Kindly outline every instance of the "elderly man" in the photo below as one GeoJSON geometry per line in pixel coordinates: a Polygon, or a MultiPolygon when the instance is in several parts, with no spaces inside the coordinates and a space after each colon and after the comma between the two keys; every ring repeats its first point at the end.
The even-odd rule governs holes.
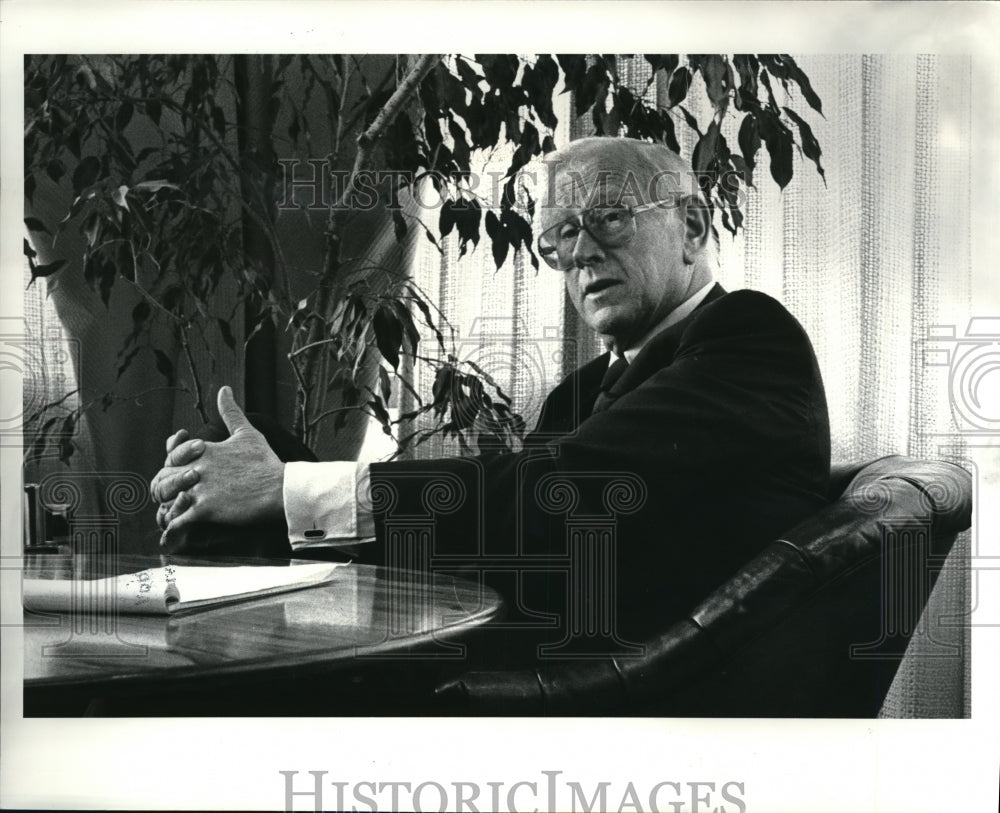
{"type": "MultiPolygon", "coordinates": [[[[551,198],[540,207],[539,254],[564,277],[567,293],[584,322],[604,337],[609,351],[571,374],[548,396],[536,427],[518,454],[385,463],[281,463],[237,407],[228,388],[220,390],[219,411],[232,436],[220,444],[188,439],[183,430],[168,441],[168,459],[151,486],[167,536],[201,519],[240,525],[285,517],[293,550],[316,538],[357,539],[384,535],[384,512],[372,511],[365,492],[383,485],[393,489],[396,513],[425,513],[421,489],[437,477],[458,485],[456,502],[436,516],[435,554],[455,555],[457,561],[507,561],[515,571],[518,558],[566,553],[566,519],[609,514],[603,483],[618,473],[638,491],[634,504],[616,516],[615,607],[622,633],[636,640],[681,615],[768,542],[824,503],[830,460],[828,416],[822,383],[811,344],[799,323],[773,298],[751,291],[726,292],[712,280],[717,254],[709,210],[684,182],[689,175],[680,159],[666,147],[622,139],[582,139],[547,157],[551,198]],[[561,514],[550,487],[561,478],[572,484],[577,504],[561,514]]],[[[531,571],[506,582],[530,611],[564,613],[566,597],[556,583],[567,577],[531,571]]]]}

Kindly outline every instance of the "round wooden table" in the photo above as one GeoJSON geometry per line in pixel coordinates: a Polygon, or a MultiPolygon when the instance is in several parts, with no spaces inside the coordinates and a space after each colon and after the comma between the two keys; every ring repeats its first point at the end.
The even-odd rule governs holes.
{"type": "MultiPolygon", "coordinates": [[[[493,589],[450,577],[350,563],[335,570],[330,582],[294,591],[170,616],[75,614],[24,612],[24,716],[109,715],[214,715],[427,713],[433,697],[433,686],[449,666],[461,668],[465,651],[462,641],[499,613],[503,602],[493,589]]],[[[73,557],[39,556],[26,559],[25,576],[62,579],[114,575],[165,565],[247,565],[248,560],[171,557],[118,557],[111,567],[104,561],[73,557]]],[[[276,565],[276,561],[256,560],[256,564],[276,565]]]]}

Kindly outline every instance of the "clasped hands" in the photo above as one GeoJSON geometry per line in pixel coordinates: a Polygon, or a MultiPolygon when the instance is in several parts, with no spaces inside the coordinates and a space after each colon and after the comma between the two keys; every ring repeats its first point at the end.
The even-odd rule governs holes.
{"type": "Polygon", "coordinates": [[[152,498],[160,504],[157,513],[157,523],[163,530],[161,544],[166,544],[174,535],[194,522],[212,522],[242,526],[283,516],[283,485],[284,465],[258,430],[253,427],[235,401],[230,387],[224,386],[219,389],[217,400],[218,411],[230,434],[230,438],[218,443],[191,438],[183,428],[166,440],[167,456],[163,467],[153,478],[150,489],[152,498]]]}

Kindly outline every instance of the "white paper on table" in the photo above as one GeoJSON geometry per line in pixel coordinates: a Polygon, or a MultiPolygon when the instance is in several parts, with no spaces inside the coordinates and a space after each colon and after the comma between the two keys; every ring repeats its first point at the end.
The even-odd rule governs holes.
{"type": "Polygon", "coordinates": [[[183,610],[231,602],[313,586],[329,580],[336,569],[347,563],[325,563],[279,566],[187,566],[171,565],[103,579],[79,580],[23,579],[23,605],[28,610],[66,612],[114,612],[157,615],[166,615],[183,610]]]}

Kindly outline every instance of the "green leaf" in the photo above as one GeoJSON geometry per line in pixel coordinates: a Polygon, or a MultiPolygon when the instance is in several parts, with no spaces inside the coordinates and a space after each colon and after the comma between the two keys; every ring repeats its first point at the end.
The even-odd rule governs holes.
{"type": "Polygon", "coordinates": [[[86,237],[88,248],[93,248],[98,241],[102,228],[101,219],[99,213],[95,211],[90,213],[84,220],[80,227],[81,233],[86,237]]]}
{"type": "Polygon", "coordinates": [[[493,88],[507,88],[511,86],[517,74],[519,63],[517,56],[512,54],[476,54],[476,59],[482,67],[487,81],[493,88]]]}
{"type": "Polygon", "coordinates": [[[558,124],[558,120],[554,113],[552,103],[554,90],[559,74],[556,64],[549,55],[545,54],[538,57],[534,66],[525,66],[522,83],[527,91],[530,102],[542,124],[551,129],[555,129],[558,124]]]}
{"type": "Polygon", "coordinates": [[[766,70],[762,67],[759,74],[760,83],[763,85],[767,93],[769,107],[772,112],[777,113],[779,108],[775,99],[769,76],[766,70]]]}
{"type": "Polygon", "coordinates": [[[211,115],[213,127],[221,138],[225,138],[226,128],[226,123],[224,113],[221,107],[215,105],[212,109],[211,115]]]}
{"type": "Polygon", "coordinates": [[[160,101],[155,99],[151,99],[145,103],[145,108],[147,114],[156,126],[159,126],[162,112],[162,105],[160,101]]]}
{"type": "Polygon", "coordinates": [[[660,118],[663,129],[662,141],[675,153],[680,154],[680,146],[677,140],[672,116],[665,110],[665,109],[660,111],[660,118]]]}
{"type": "Polygon", "coordinates": [[[512,177],[536,155],[540,153],[541,149],[538,131],[530,122],[525,122],[518,144],[505,177],[512,177]]]}
{"type": "Polygon", "coordinates": [[[430,230],[425,228],[425,236],[443,256],[443,249],[439,245],[436,238],[430,231],[430,230]]]}
{"type": "Polygon", "coordinates": [[[464,256],[470,242],[477,247],[480,237],[480,227],[482,216],[482,209],[479,201],[473,198],[469,200],[461,200],[453,209],[453,214],[459,237],[459,257],[464,256]]]}
{"type": "Polygon", "coordinates": [[[229,323],[227,320],[221,318],[217,318],[217,322],[223,339],[226,344],[231,350],[235,350],[236,342],[229,323]]]}
{"type": "Polygon", "coordinates": [[[142,348],[140,347],[135,347],[125,355],[118,367],[116,378],[119,380],[132,363],[135,358],[142,348]]]}
{"type": "Polygon", "coordinates": [[[740,110],[759,108],[757,72],[759,65],[755,56],[751,54],[734,54],[733,63],[740,78],[740,85],[735,98],[735,108],[740,110]]]}
{"type": "Polygon", "coordinates": [[[117,189],[113,190],[111,196],[113,203],[117,206],[127,211],[129,210],[129,206],[126,197],[129,190],[128,186],[124,185],[120,185],[117,189]]]}
{"type": "Polygon", "coordinates": [[[494,213],[490,210],[485,217],[485,223],[488,235],[491,238],[493,258],[497,269],[501,268],[506,260],[510,245],[506,230],[494,213]]]}
{"type": "Polygon", "coordinates": [[[388,372],[381,364],[378,368],[379,383],[379,387],[382,400],[386,403],[388,403],[391,395],[391,383],[388,372]]]}
{"type": "Polygon", "coordinates": [[[784,111],[798,127],[803,152],[808,159],[812,160],[825,183],[825,173],[820,161],[822,153],[820,146],[809,125],[793,110],[787,107],[783,107],[784,111]]]}
{"type": "Polygon", "coordinates": [[[420,339],[419,332],[414,321],[411,313],[404,303],[392,298],[389,304],[403,328],[405,337],[409,346],[409,351],[411,355],[415,353],[419,345],[420,339]]]}
{"type": "Polygon", "coordinates": [[[33,265],[30,270],[31,272],[31,282],[40,277],[47,277],[59,271],[68,262],[64,259],[60,259],[45,265],[33,265]]]}
{"type": "Polygon", "coordinates": [[[130,195],[131,201],[128,207],[131,212],[139,222],[147,233],[153,232],[153,225],[148,212],[142,202],[135,194],[130,195]]]}
{"type": "Polygon", "coordinates": [[[100,160],[93,156],[87,156],[80,163],[74,171],[72,179],[73,189],[74,193],[79,197],[83,190],[93,184],[98,178],[101,168],[100,160]]]}
{"type": "Polygon", "coordinates": [[[587,64],[585,56],[578,54],[557,54],[556,57],[558,63],[564,74],[564,83],[566,88],[566,92],[578,90],[580,84],[583,80],[586,74],[587,68],[587,64]]]}
{"type": "Polygon", "coordinates": [[[738,136],[738,141],[742,155],[748,169],[752,171],[756,165],[756,156],[762,144],[756,117],[752,114],[747,114],[741,124],[738,136]]]}
{"type": "Polygon", "coordinates": [[[732,70],[727,60],[717,54],[702,55],[699,65],[700,70],[705,81],[707,94],[714,108],[718,109],[728,103],[729,93],[733,87],[733,81],[732,70]]]}
{"type": "Polygon", "coordinates": [[[24,222],[29,231],[39,232],[43,232],[47,234],[51,234],[45,225],[40,219],[33,217],[24,217],[24,222]]]}
{"type": "Polygon", "coordinates": [[[794,141],[791,133],[776,114],[769,109],[762,109],[759,122],[760,132],[770,157],[770,170],[772,177],[782,190],[787,185],[793,176],[793,151],[794,141]]]}
{"type": "Polygon", "coordinates": [[[141,300],[133,309],[132,314],[133,321],[137,327],[150,317],[151,311],[149,303],[145,300],[141,300]]]}
{"type": "Polygon", "coordinates": [[[437,91],[444,102],[444,106],[462,115],[467,105],[466,98],[466,89],[461,79],[453,74],[444,63],[439,62],[435,70],[434,75],[438,84],[437,91]]]}
{"type": "Polygon", "coordinates": [[[98,266],[99,272],[99,290],[101,298],[106,308],[109,308],[110,297],[113,285],[117,276],[115,266],[109,262],[103,262],[98,266]]]}
{"type": "Polygon", "coordinates": [[[687,125],[701,136],[702,134],[695,117],[682,105],[678,107],[681,111],[687,125]]]}
{"type": "Polygon", "coordinates": [[[302,118],[298,111],[293,111],[291,119],[288,128],[288,133],[289,137],[293,143],[297,143],[301,130],[300,122],[302,118]]]}
{"type": "Polygon", "coordinates": [[[453,118],[449,118],[449,133],[453,142],[451,150],[454,162],[458,170],[466,173],[470,171],[470,163],[471,151],[467,141],[465,129],[453,118]]]}
{"type": "Polygon", "coordinates": [[[671,108],[677,105],[685,99],[691,84],[692,78],[690,70],[686,66],[681,66],[674,70],[669,79],[667,90],[668,101],[671,108]]]}
{"type": "Polygon", "coordinates": [[[459,56],[456,60],[457,69],[463,86],[471,92],[473,101],[478,102],[482,99],[482,90],[481,86],[482,76],[476,72],[467,59],[459,56]]]}
{"type": "Polygon", "coordinates": [[[155,193],[165,188],[178,191],[182,191],[180,187],[165,180],[152,180],[140,182],[134,185],[133,190],[152,193],[155,193]]]}
{"type": "Polygon", "coordinates": [[[55,183],[59,183],[61,179],[65,174],[66,170],[65,164],[57,158],[55,158],[48,162],[46,166],[46,173],[55,183]]]}
{"type": "Polygon", "coordinates": [[[692,166],[696,173],[703,173],[712,170],[715,165],[720,134],[717,122],[713,119],[705,133],[698,141],[694,149],[692,159],[692,166]]]}
{"type": "Polygon", "coordinates": [[[739,178],[748,186],[753,186],[753,180],[752,169],[746,163],[743,157],[737,153],[730,154],[730,161],[739,178]]]}
{"type": "Polygon", "coordinates": [[[72,437],[75,431],[75,426],[77,417],[76,413],[70,413],[64,420],[61,429],[61,436],[59,442],[59,458],[61,462],[67,463],[75,450],[74,444],[72,442],[72,437]]]}
{"type": "Polygon", "coordinates": [[[679,64],[679,58],[677,54],[645,54],[645,58],[654,72],[663,69],[669,76],[679,64]]]}
{"type": "Polygon", "coordinates": [[[454,371],[450,366],[441,366],[436,372],[432,388],[433,404],[435,413],[439,418],[444,414],[450,401],[454,371]]]}
{"type": "Polygon", "coordinates": [[[504,209],[501,216],[501,221],[505,228],[509,237],[511,243],[515,248],[521,244],[526,248],[530,248],[533,240],[533,235],[531,224],[523,217],[512,209],[504,209]]]}
{"type": "Polygon", "coordinates": [[[499,385],[481,366],[471,359],[467,359],[464,363],[471,367],[479,375],[491,385],[495,390],[500,398],[508,404],[510,404],[512,400],[502,389],[499,385]]]}
{"type": "Polygon", "coordinates": [[[175,381],[174,365],[164,352],[154,347],[154,351],[156,358],[156,365],[157,369],[166,379],[169,386],[173,386],[175,381]]]}
{"type": "Polygon", "coordinates": [[[434,333],[438,342],[439,347],[441,354],[445,353],[445,345],[443,335],[434,322],[428,305],[416,291],[412,291],[414,304],[418,307],[427,325],[434,333]]]}
{"type": "Polygon", "coordinates": [[[439,232],[442,238],[450,234],[454,227],[456,222],[453,206],[453,200],[449,199],[443,202],[439,217],[439,232]]]}
{"type": "Polygon", "coordinates": [[[407,232],[407,224],[400,210],[395,208],[392,211],[392,218],[395,238],[398,242],[402,242],[407,232]]]}
{"type": "Polygon", "coordinates": [[[374,399],[367,402],[367,406],[372,409],[376,418],[382,426],[385,433],[391,435],[391,417],[381,400],[374,399]]]}
{"type": "Polygon", "coordinates": [[[122,132],[132,119],[134,112],[134,107],[132,103],[128,101],[124,101],[119,107],[115,117],[114,124],[115,129],[118,133],[122,132]]]}
{"type": "Polygon", "coordinates": [[[399,355],[402,344],[403,334],[403,327],[389,306],[384,305],[379,307],[374,316],[372,322],[376,340],[376,344],[381,354],[395,370],[399,368],[399,355]]]}
{"type": "Polygon", "coordinates": [[[46,420],[32,445],[29,458],[34,459],[42,456],[48,441],[48,434],[52,428],[59,419],[59,416],[53,416],[46,420]]]}
{"type": "Polygon", "coordinates": [[[577,112],[578,117],[585,114],[595,103],[601,89],[606,89],[608,83],[606,70],[601,66],[595,63],[588,68],[580,84],[576,94],[577,112]]]}
{"type": "Polygon", "coordinates": [[[767,55],[763,54],[759,56],[761,64],[771,73],[780,79],[787,90],[787,82],[791,80],[798,84],[803,96],[811,107],[822,115],[822,104],[820,99],[813,89],[808,77],[801,69],[790,55],[784,54],[773,54],[767,55]]]}
{"type": "Polygon", "coordinates": [[[95,196],[92,191],[86,198],[79,196],[72,201],[69,212],[64,217],[57,226],[57,232],[60,231],[63,225],[78,215],[89,201],[95,196]]]}

